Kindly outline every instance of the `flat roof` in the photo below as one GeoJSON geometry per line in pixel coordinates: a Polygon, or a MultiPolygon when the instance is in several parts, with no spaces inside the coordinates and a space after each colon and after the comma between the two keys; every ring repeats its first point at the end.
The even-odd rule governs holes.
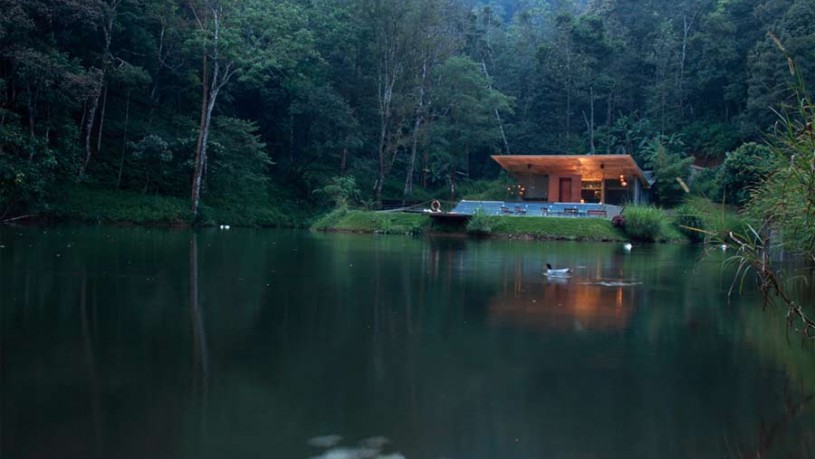
{"type": "Polygon", "coordinates": [[[546,175],[550,174],[565,175],[581,175],[586,180],[612,179],[621,175],[638,178],[643,186],[647,188],[649,184],[643,172],[630,155],[494,155],[492,159],[499,163],[504,169],[514,175],[546,175]]]}

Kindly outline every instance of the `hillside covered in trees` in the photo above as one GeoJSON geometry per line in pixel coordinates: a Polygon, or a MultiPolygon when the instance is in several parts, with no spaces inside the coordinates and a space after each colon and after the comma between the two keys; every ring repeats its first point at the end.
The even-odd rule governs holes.
{"type": "MultiPolygon", "coordinates": [[[[815,76],[815,0],[503,0],[491,3],[453,0],[0,0],[0,220],[50,209],[69,193],[88,190],[183,198],[196,216],[200,205],[273,207],[285,202],[313,208],[330,199],[332,186],[357,187],[362,201],[425,199],[434,192],[498,176],[489,154],[630,153],[646,168],[692,161],[714,166],[723,162],[728,152],[741,152],[720,181],[747,181],[760,165],[759,145],[778,123],[777,107],[795,103],[789,62],[774,40],[782,44],[805,78],[815,76]]],[[[706,191],[720,199],[721,183],[706,191]]],[[[736,203],[747,198],[728,194],[725,198],[736,203]]]]}

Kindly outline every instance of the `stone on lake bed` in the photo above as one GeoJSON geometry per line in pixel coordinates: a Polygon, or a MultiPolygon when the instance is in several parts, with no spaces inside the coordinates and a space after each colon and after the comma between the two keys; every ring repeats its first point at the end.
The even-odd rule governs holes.
{"type": "Polygon", "coordinates": [[[391,443],[389,439],[383,436],[376,436],[368,438],[361,441],[360,444],[367,447],[372,448],[379,449],[383,448],[386,444],[391,443]]]}
{"type": "Polygon", "coordinates": [[[334,434],[329,434],[331,435],[318,436],[310,438],[307,442],[310,446],[322,448],[330,448],[338,444],[342,440],[342,436],[334,434]]]}

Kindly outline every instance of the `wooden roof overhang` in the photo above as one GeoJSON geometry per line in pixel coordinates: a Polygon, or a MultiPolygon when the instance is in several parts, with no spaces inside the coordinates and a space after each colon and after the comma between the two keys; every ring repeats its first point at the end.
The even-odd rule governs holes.
{"type": "Polygon", "coordinates": [[[531,175],[580,175],[585,180],[613,179],[622,175],[628,178],[635,177],[640,180],[643,187],[648,188],[649,184],[643,172],[630,155],[493,155],[492,159],[499,163],[504,169],[514,176],[531,175]]]}

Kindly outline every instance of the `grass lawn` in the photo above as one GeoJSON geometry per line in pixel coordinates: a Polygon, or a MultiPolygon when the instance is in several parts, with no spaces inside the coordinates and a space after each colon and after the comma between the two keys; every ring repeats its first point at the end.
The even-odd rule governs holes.
{"type": "Polygon", "coordinates": [[[628,240],[623,232],[612,226],[609,220],[598,218],[524,217],[497,216],[488,217],[492,235],[510,237],[524,237],[538,239],[578,240],[582,241],[623,241],[628,240]]]}
{"type": "MultiPolygon", "coordinates": [[[[337,209],[319,218],[311,229],[319,231],[336,231],[391,234],[420,234],[429,232],[440,233],[468,233],[485,237],[588,241],[625,241],[630,240],[623,231],[613,226],[609,220],[598,218],[532,217],[497,216],[487,216],[473,217],[479,220],[478,230],[469,229],[464,225],[459,225],[434,223],[430,217],[424,214],[337,209]]],[[[660,222],[660,230],[655,240],[659,242],[688,242],[687,238],[666,218],[660,222]]]]}
{"type": "Polygon", "coordinates": [[[423,214],[391,212],[378,212],[342,209],[336,209],[317,220],[312,229],[320,231],[334,231],[363,232],[393,234],[420,234],[430,229],[431,222],[429,217],[423,214]]]}

